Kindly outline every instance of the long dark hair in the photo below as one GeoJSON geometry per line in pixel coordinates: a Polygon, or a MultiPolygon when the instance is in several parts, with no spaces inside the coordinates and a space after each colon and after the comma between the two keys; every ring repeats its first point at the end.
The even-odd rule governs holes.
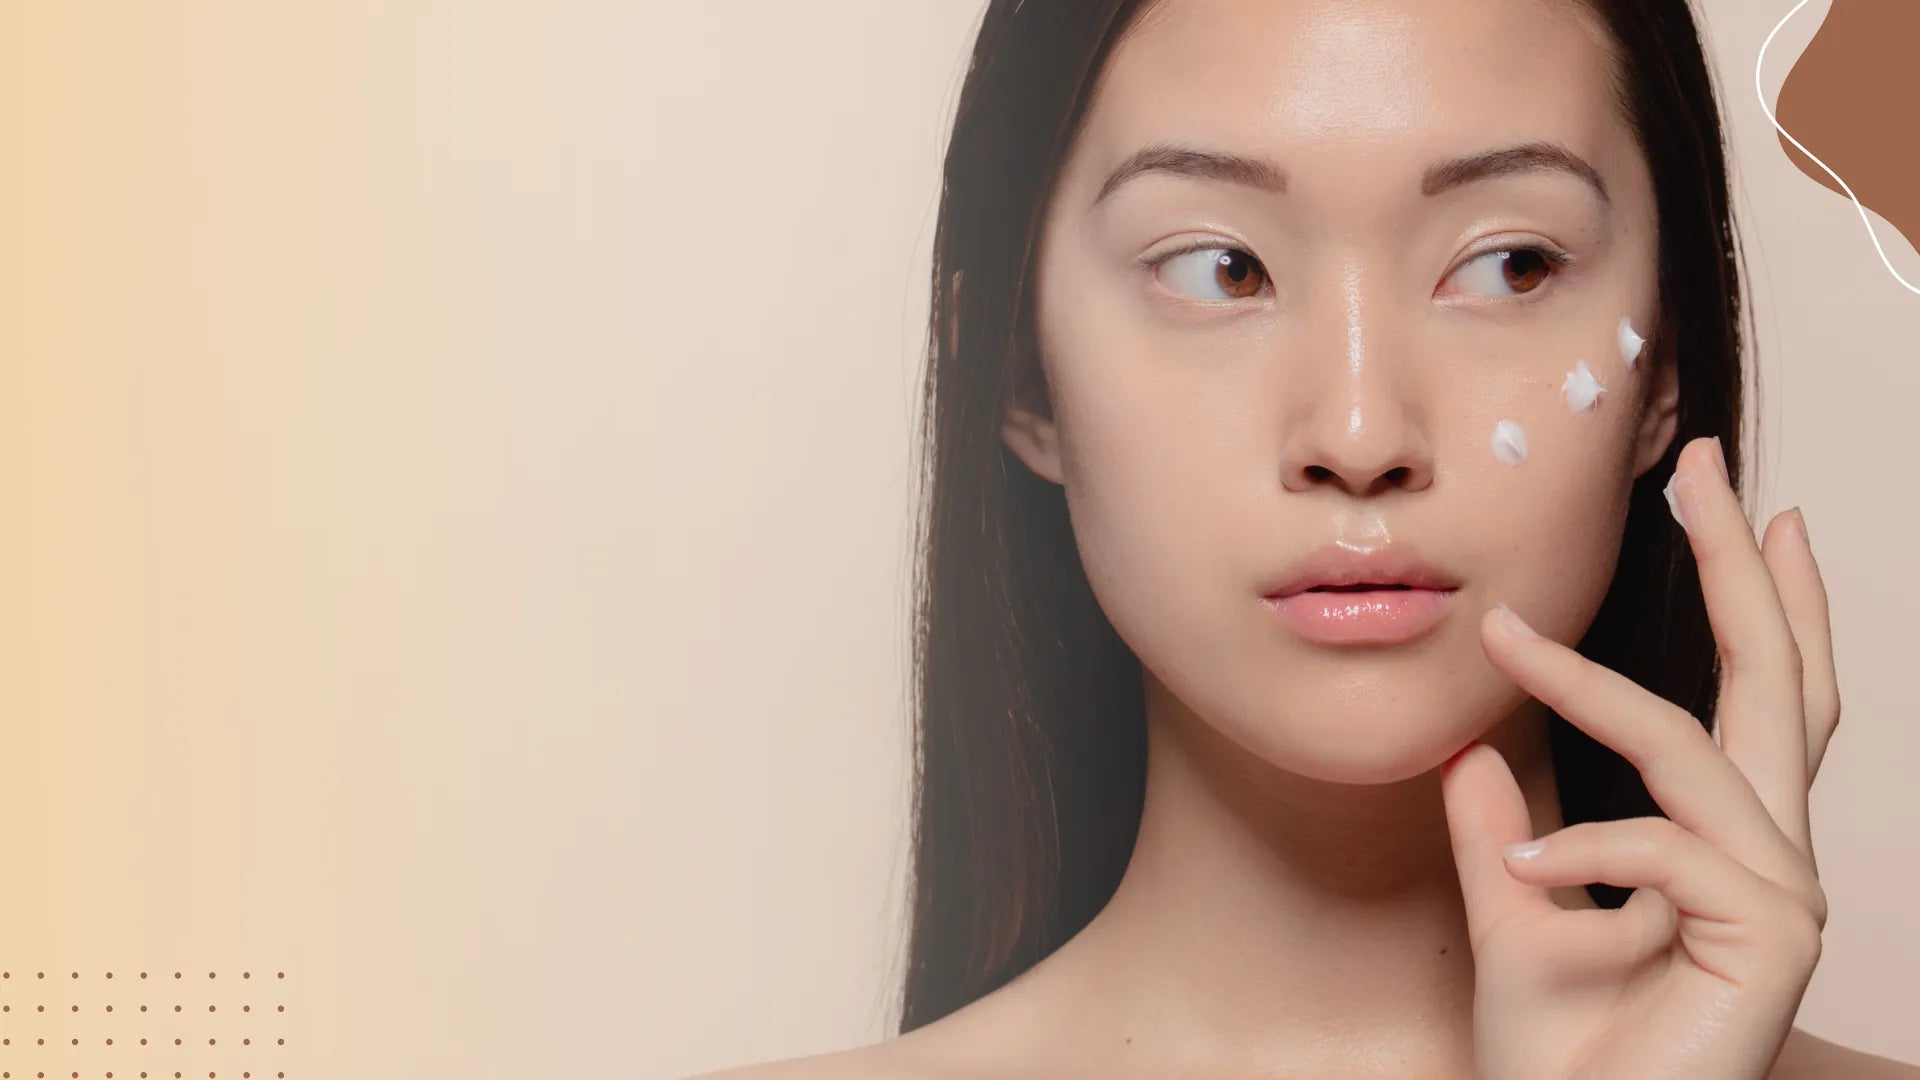
{"type": "MultiPolygon", "coordinates": [[[[1031,272],[1044,208],[1106,58],[1152,0],[991,0],[982,18],[947,146],[934,249],[920,468],[922,516],[916,526],[915,741],[910,927],[899,1031],[915,1030],[1000,987],[1075,935],[1113,895],[1136,839],[1144,793],[1146,736],[1140,664],[1097,605],[1076,552],[1062,489],[1031,473],[999,439],[1003,409],[1010,400],[1049,414],[1037,356],[1031,272]]],[[[1733,476],[1741,477],[1742,357],[1740,270],[1716,97],[1688,0],[1581,0],[1605,21],[1618,48],[1614,94],[1650,165],[1659,218],[1659,324],[1647,335],[1679,357],[1678,433],[1662,462],[1634,483],[1617,572],[1580,651],[1712,723],[1717,657],[1690,551],[1660,492],[1682,446],[1693,437],[1719,435],[1733,476]]],[[[1557,715],[1550,716],[1550,742],[1566,823],[1661,814],[1631,764],[1557,715]]],[[[1600,883],[1587,888],[1600,907],[1618,908],[1630,892],[1600,883]]]]}

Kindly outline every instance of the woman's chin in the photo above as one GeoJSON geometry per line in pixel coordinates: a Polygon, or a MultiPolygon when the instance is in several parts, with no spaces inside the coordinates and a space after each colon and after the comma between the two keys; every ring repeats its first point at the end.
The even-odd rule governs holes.
{"type": "Polygon", "coordinates": [[[1256,756],[1286,772],[1330,783],[1373,785],[1397,783],[1437,769],[1458,750],[1484,735],[1484,713],[1450,708],[1446,715],[1396,702],[1392,704],[1352,706],[1312,715],[1266,715],[1225,734],[1256,756]]]}

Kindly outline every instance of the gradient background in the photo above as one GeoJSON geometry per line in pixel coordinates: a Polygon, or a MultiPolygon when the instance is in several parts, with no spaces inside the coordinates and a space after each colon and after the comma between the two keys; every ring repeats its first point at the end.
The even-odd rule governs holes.
{"type": "MultiPolygon", "coordinates": [[[[907,788],[909,458],[940,154],[980,0],[695,3],[2,0],[0,16],[0,859],[0,1070],[115,1076],[662,1076],[878,1039],[898,978],[907,788]]],[[[1920,386],[1920,302],[1880,265],[1853,206],[1793,167],[1758,106],[1752,61],[1789,0],[1703,0],[1728,118],[1759,335],[1761,462],[1754,517],[1801,503],[1829,582],[1847,715],[1814,789],[1815,837],[1833,914],[1799,1024],[1859,1049],[1920,1062],[1912,973],[1920,968],[1915,632],[1913,403],[1920,386]]],[[[1768,100],[1828,6],[1815,0],[1768,54],[1768,100]]],[[[1920,281],[1920,255],[1881,222],[1890,258],[1920,281]]]]}

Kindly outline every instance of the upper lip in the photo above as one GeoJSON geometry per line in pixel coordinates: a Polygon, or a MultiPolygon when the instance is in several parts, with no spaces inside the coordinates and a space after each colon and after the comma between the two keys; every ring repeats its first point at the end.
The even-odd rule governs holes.
{"type": "Polygon", "coordinates": [[[1435,566],[1405,544],[1392,544],[1363,551],[1335,545],[1317,549],[1265,584],[1264,595],[1270,598],[1290,596],[1318,586],[1338,586],[1367,584],[1441,590],[1457,589],[1460,583],[1457,577],[1435,566]]]}

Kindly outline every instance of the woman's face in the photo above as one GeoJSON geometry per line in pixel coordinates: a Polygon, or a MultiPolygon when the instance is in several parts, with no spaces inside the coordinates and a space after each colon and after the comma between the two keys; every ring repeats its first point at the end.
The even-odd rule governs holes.
{"type": "Polygon", "coordinates": [[[1037,266],[1038,337],[1052,409],[1009,409],[1003,437],[1035,472],[1063,486],[1081,557],[1102,607],[1169,701],[1278,766],[1330,781],[1382,783],[1426,772],[1528,699],[1484,659],[1478,617],[1502,601],[1559,641],[1578,641],[1600,606],[1616,563],[1632,480],[1659,460],[1673,436],[1676,380],[1658,325],[1656,212],[1648,169],[1614,100],[1605,33],[1579,4],[1537,0],[1163,0],[1113,53],[1047,211],[1037,266]],[[1365,559],[1398,556],[1433,567],[1458,588],[1429,598],[1438,617],[1424,622],[1411,592],[1315,593],[1275,606],[1267,593],[1320,554],[1388,576],[1365,559]],[[1451,170],[1434,164],[1529,144],[1560,148],[1573,168],[1520,154],[1451,170]],[[1585,410],[1564,391],[1582,362],[1604,392],[1585,410]],[[1629,367],[1619,340],[1622,319],[1654,342],[1629,367]],[[1524,458],[1495,452],[1503,420],[1524,434],[1524,458]],[[1109,182],[1115,170],[1149,147],[1165,151],[1145,169],[1109,182]],[[1146,265],[1193,242],[1205,248],[1146,265]]]}

